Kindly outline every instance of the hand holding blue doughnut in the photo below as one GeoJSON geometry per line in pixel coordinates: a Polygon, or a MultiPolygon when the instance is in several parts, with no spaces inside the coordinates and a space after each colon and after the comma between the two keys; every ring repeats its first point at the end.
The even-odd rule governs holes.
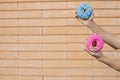
{"type": "Polygon", "coordinates": [[[92,15],[92,9],[90,5],[84,3],[84,4],[79,5],[77,9],[77,16],[80,18],[85,20],[90,18],[89,17],[92,15]]]}

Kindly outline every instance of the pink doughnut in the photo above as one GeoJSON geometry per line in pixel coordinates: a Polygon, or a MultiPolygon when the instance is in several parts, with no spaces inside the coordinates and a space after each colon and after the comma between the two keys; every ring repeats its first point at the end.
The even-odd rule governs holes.
{"type": "Polygon", "coordinates": [[[94,34],[90,36],[89,36],[87,40],[86,41],[86,47],[89,51],[93,52],[97,52],[101,51],[102,47],[103,49],[104,43],[104,42],[100,35],[94,34]]]}

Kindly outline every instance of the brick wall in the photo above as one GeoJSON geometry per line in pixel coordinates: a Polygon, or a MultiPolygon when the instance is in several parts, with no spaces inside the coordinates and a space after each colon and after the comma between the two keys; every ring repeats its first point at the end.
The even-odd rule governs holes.
{"type": "MultiPolygon", "coordinates": [[[[84,43],[86,39],[92,32],[79,21],[75,18],[75,11],[77,7],[80,3],[85,2],[89,3],[94,9],[95,13],[95,21],[105,30],[115,35],[116,35],[120,36],[120,1],[118,0],[0,0],[0,80],[120,80],[120,73],[110,68],[104,64],[99,62],[84,51],[85,46],[84,43]]],[[[111,58],[120,59],[120,52],[115,50],[108,45],[106,43],[105,46],[103,50],[103,53],[111,58]]]]}

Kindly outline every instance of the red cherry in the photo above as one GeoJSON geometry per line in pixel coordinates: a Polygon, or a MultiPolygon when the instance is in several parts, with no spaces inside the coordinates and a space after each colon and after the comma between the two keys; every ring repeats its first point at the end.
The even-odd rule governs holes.
{"type": "Polygon", "coordinates": [[[97,41],[95,40],[92,44],[92,46],[96,47],[97,45],[97,41]]]}

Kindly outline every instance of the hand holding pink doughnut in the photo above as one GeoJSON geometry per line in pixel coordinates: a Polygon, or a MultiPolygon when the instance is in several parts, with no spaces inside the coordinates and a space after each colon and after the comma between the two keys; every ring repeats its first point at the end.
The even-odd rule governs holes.
{"type": "Polygon", "coordinates": [[[89,37],[88,38],[86,42],[86,47],[89,51],[94,52],[100,52],[104,45],[104,42],[102,38],[100,38],[102,37],[96,34],[94,34],[89,37]]]}

